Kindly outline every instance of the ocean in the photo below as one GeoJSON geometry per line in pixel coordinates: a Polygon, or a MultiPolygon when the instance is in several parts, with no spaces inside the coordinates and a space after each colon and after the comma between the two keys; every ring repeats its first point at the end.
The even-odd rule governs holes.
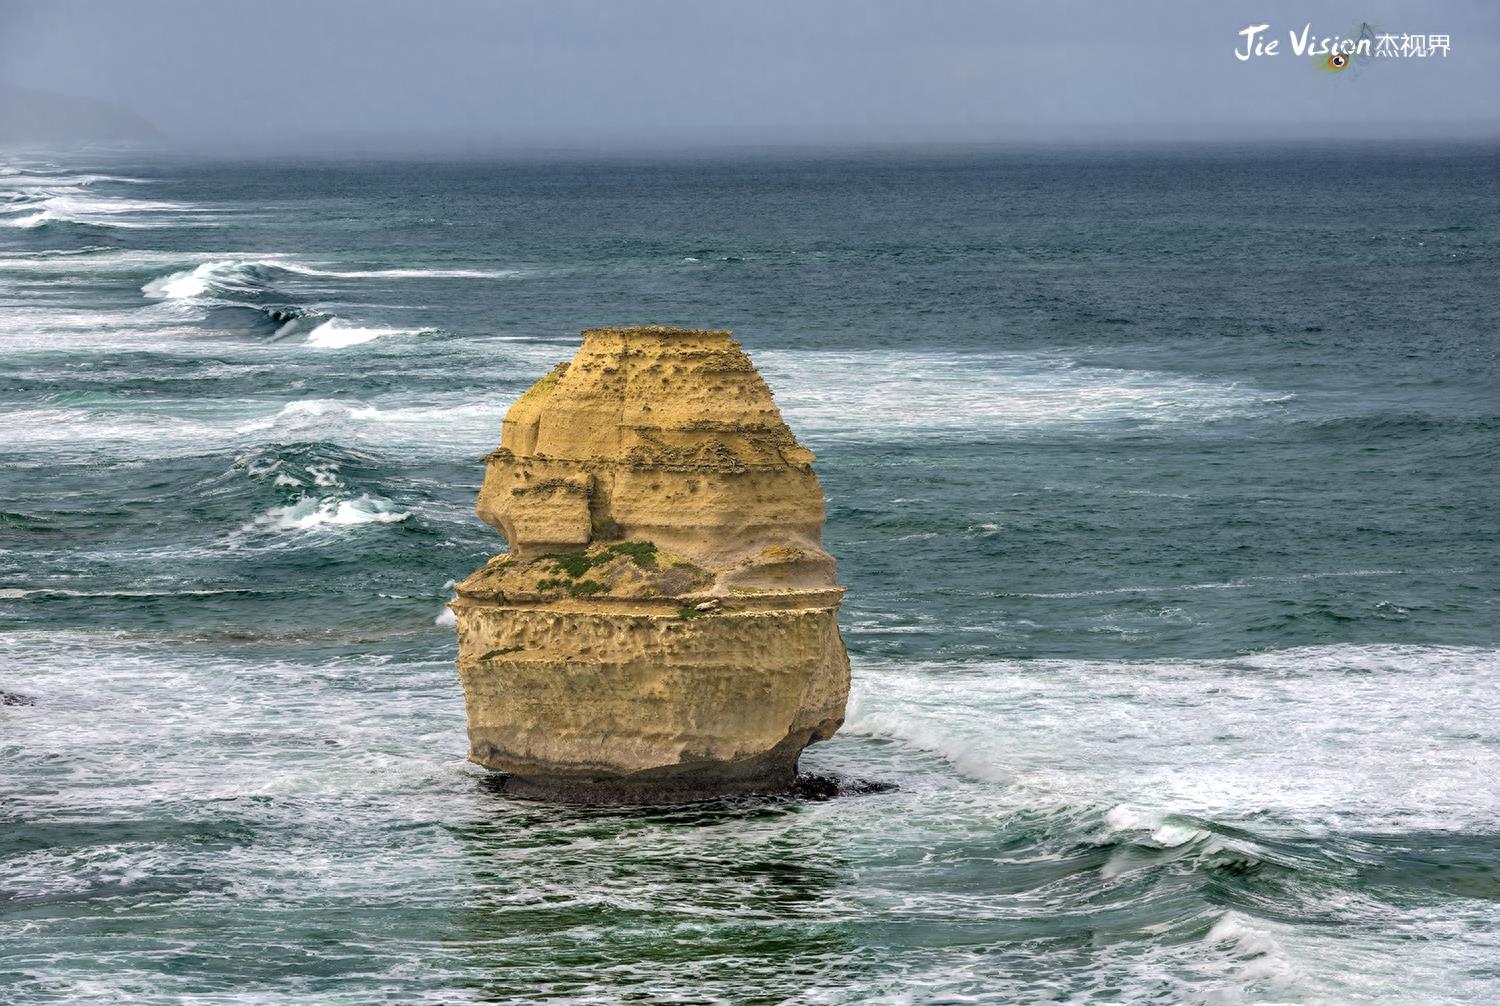
{"type": "Polygon", "coordinates": [[[240,162],[130,153],[0,155],[0,1002],[577,1004],[1491,1003],[1500,998],[1500,511],[1500,149],[1327,143],[1303,146],[433,162],[240,162]],[[472,508],[507,403],[578,346],[580,328],[639,323],[731,328],[762,370],[795,434],[817,454],[855,679],[846,726],[803,756],[804,770],[874,784],[859,795],[740,800],[663,809],[589,809],[510,800],[466,756],[449,600],[452,584],[504,546],[472,508]]]}

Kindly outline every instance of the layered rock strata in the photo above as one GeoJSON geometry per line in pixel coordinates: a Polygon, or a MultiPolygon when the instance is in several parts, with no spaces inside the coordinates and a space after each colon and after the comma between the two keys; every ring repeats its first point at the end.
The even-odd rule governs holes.
{"type": "Polygon", "coordinates": [[[532,386],[508,411],[478,499],[478,515],[503,533],[510,548],[460,583],[452,607],[457,617],[460,673],[467,705],[471,760],[505,774],[506,788],[519,794],[592,802],[659,802],[788,789],[795,777],[798,755],[808,743],[830,737],[843,721],[850,667],[836,622],[843,589],[834,583],[834,561],[822,547],[823,497],[807,451],[789,431],[754,365],[727,332],[645,327],[586,330],[580,351],[532,386]]]}

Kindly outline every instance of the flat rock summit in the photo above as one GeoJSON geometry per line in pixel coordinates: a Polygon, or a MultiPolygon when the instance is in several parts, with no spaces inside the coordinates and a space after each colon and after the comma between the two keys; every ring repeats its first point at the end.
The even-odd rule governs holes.
{"type": "Polygon", "coordinates": [[[471,760],[504,773],[508,792],[584,802],[674,802],[728,794],[781,792],[793,785],[799,753],[808,743],[830,737],[843,721],[851,671],[836,619],[844,589],[835,584],[835,562],[821,545],[824,500],[807,451],[783,422],[768,387],[730,332],[654,327],[589,329],[576,356],[541,379],[515,402],[504,418],[500,448],[490,455],[477,513],[505,536],[510,548],[460,583],[452,607],[457,617],[460,674],[466,696],[471,760]]]}

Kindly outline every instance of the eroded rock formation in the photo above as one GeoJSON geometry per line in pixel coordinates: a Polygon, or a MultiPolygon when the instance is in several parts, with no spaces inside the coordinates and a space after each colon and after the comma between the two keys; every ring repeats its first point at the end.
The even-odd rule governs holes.
{"type": "Polygon", "coordinates": [[[572,363],[561,364],[518,399],[504,418],[500,448],[490,455],[477,513],[504,534],[510,548],[457,586],[456,612],[472,761],[506,773],[506,786],[517,793],[590,801],[657,801],[786,789],[794,781],[798,754],[809,742],[830,737],[843,721],[850,669],[836,620],[843,589],[834,584],[834,561],[819,543],[825,511],[810,452],[796,442],[751,361],[727,332],[646,327],[588,330],[572,363]]]}

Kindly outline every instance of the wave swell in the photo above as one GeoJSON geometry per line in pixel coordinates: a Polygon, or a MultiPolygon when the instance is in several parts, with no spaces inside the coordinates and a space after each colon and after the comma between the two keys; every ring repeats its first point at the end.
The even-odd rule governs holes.
{"type": "Polygon", "coordinates": [[[353,323],[318,308],[303,305],[285,286],[301,277],[320,275],[359,275],[319,270],[273,259],[232,259],[206,262],[150,280],[141,287],[142,293],[176,314],[202,313],[204,319],[233,327],[246,327],[275,341],[300,336],[308,347],[344,348],[392,336],[423,334],[432,329],[409,329],[353,323]]]}

